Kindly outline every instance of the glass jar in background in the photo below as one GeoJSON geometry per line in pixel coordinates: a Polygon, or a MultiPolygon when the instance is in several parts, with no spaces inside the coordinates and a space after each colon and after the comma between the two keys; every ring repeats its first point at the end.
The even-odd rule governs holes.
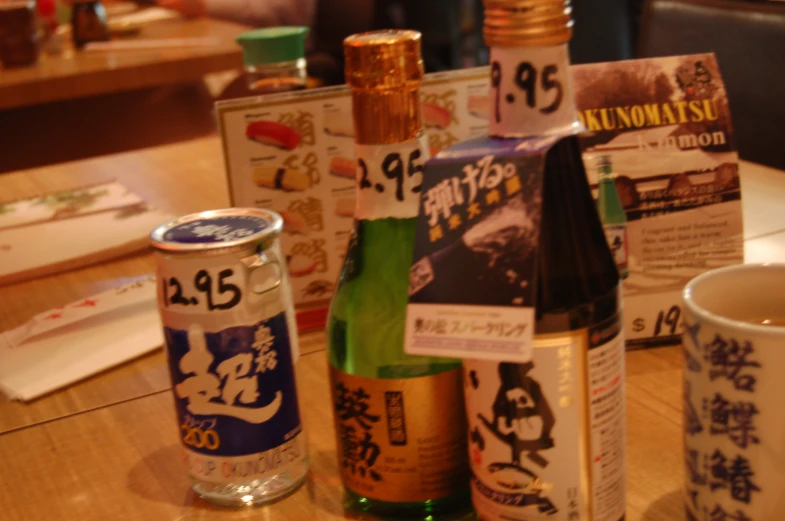
{"type": "Polygon", "coordinates": [[[74,45],[77,49],[81,49],[85,45],[90,42],[97,41],[105,41],[109,40],[109,32],[106,19],[106,13],[103,4],[97,0],[74,0],[71,14],[72,36],[74,45]]]}
{"type": "Polygon", "coordinates": [[[251,95],[282,92],[305,89],[307,79],[305,53],[305,42],[309,29],[305,27],[273,27],[255,30],[239,35],[235,40],[242,46],[246,85],[251,95]]]}
{"type": "Polygon", "coordinates": [[[39,55],[38,35],[37,30],[35,8],[35,1],[14,1],[0,4],[0,61],[4,67],[13,67],[33,65],[37,62],[39,55]]]}

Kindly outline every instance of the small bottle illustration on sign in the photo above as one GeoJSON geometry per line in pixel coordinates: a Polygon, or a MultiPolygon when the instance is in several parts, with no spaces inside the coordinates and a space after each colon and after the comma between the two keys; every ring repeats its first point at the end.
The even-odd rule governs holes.
{"type": "Polygon", "coordinates": [[[604,155],[599,157],[597,161],[598,171],[598,192],[597,207],[609,247],[619,270],[622,280],[628,277],[628,258],[627,221],[625,211],[621,203],[616,187],[610,156],[604,155]]]}

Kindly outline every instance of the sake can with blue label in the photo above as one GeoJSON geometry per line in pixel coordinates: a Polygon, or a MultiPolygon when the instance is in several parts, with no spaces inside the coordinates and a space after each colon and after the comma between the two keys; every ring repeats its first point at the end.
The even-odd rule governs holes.
{"type": "Polygon", "coordinates": [[[183,459],[195,491],[208,501],[229,505],[255,504],[273,500],[295,489],[304,479],[308,469],[307,443],[300,418],[294,370],[299,351],[292,296],[285,261],[279,241],[283,220],[278,214],[267,210],[234,208],[202,212],[180,217],[153,230],[150,243],[155,250],[159,308],[163,326],[183,459]]]}

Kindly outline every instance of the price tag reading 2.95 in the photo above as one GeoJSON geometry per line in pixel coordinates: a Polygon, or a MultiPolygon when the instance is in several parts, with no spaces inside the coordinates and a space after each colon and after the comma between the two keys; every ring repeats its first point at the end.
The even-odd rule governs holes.
{"type": "MultiPolygon", "coordinates": [[[[381,163],[381,171],[387,179],[394,181],[394,194],[397,201],[404,201],[405,196],[404,189],[404,182],[406,177],[410,178],[423,172],[423,166],[421,162],[422,152],[418,147],[408,153],[408,158],[404,159],[401,153],[394,151],[385,155],[381,163]]],[[[360,189],[368,189],[372,188],[381,194],[388,188],[382,183],[372,183],[369,177],[369,171],[367,161],[363,158],[358,158],[358,166],[361,174],[359,184],[360,189]]],[[[421,181],[409,188],[410,192],[417,195],[421,190],[421,181]]]]}
{"type": "Polygon", "coordinates": [[[228,310],[239,304],[242,298],[242,291],[239,285],[241,277],[231,268],[217,270],[200,269],[192,275],[162,276],[160,281],[162,300],[164,307],[184,307],[193,312],[228,310]]]}
{"type": "Polygon", "coordinates": [[[417,216],[419,197],[422,187],[424,165],[428,158],[428,137],[424,135],[416,139],[400,143],[372,145],[357,145],[357,203],[355,215],[357,219],[399,218],[408,218],[417,216]]]}

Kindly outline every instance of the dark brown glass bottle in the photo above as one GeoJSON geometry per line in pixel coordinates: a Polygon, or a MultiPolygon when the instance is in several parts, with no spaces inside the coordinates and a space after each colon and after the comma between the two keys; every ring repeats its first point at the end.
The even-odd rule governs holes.
{"type": "Polygon", "coordinates": [[[538,259],[536,311],[537,322],[534,329],[538,334],[583,328],[613,317],[619,311],[619,274],[607,244],[591,193],[582,161],[577,136],[560,140],[547,154],[544,174],[541,234],[538,259]]]}
{"type": "Polygon", "coordinates": [[[71,20],[72,30],[72,37],[75,48],[80,49],[89,42],[98,41],[108,41],[110,36],[107,24],[106,13],[103,4],[97,0],[76,0],[72,8],[71,20]]]}
{"type": "Polygon", "coordinates": [[[536,136],[560,136],[545,154],[542,185],[540,231],[536,262],[534,344],[531,361],[522,363],[464,360],[465,388],[472,471],[472,501],[483,521],[530,520],[533,513],[555,521],[623,521],[625,514],[625,457],[624,352],[618,270],[609,249],[586,176],[577,137],[577,114],[570,84],[567,44],[571,35],[569,0],[485,0],[485,39],[491,50],[491,101],[494,105],[489,130],[493,138],[525,140],[536,136]]]}
{"type": "Polygon", "coordinates": [[[37,62],[39,55],[39,46],[36,22],[35,2],[30,1],[26,2],[0,3],[0,65],[6,68],[31,65],[37,62]]]}

